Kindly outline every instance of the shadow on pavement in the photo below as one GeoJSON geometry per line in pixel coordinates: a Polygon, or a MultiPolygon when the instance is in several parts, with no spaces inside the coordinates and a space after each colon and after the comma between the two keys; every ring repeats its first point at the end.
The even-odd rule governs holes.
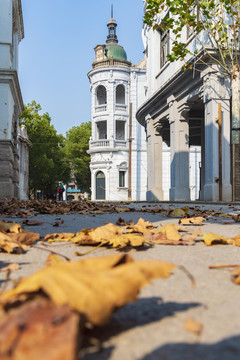
{"type": "Polygon", "coordinates": [[[97,327],[91,330],[87,330],[86,334],[87,336],[86,342],[84,346],[86,350],[86,355],[84,356],[84,360],[105,360],[109,359],[108,355],[109,351],[114,349],[108,347],[101,350],[101,344],[107,341],[114,336],[116,336],[122,332],[152,323],[168,317],[174,316],[175,313],[185,311],[191,308],[201,306],[201,303],[192,302],[186,303],[182,303],[170,302],[164,303],[161,297],[152,297],[150,298],[141,298],[135,303],[128,304],[114,315],[109,323],[104,327],[97,327]],[[97,345],[91,346],[90,342],[92,338],[98,339],[98,348],[94,351],[97,345]]]}
{"type": "Polygon", "coordinates": [[[234,336],[213,344],[202,344],[198,343],[194,344],[180,343],[169,343],[156,349],[152,352],[138,360],[189,360],[235,360],[240,359],[240,336],[234,336]]]}

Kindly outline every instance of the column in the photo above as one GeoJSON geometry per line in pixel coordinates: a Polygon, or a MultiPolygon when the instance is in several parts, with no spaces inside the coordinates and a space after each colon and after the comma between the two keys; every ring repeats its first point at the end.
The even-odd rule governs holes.
{"type": "Polygon", "coordinates": [[[162,179],[162,137],[158,130],[160,125],[154,126],[154,121],[150,117],[146,120],[147,128],[147,172],[148,176],[147,195],[147,201],[163,200],[162,179]]]}
{"type": "Polygon", "coordinates": [[[189,106],[184,104],[181,108],[177,108],[177,104],[175,100],[171,99],[169,104],[170,124],[170,141],[171,163],[171,177],[170,200],[173,201],[190,201],[189,174],[189,132],[188,113],[190,109],[189,106]]]}

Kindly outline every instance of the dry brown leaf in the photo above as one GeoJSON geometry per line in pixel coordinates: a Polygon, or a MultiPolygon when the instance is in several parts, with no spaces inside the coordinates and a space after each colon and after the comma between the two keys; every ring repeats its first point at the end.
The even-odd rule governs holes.
{"type": "Polygon", "coordinates": [[[38,226],[42,224],[43,224],[43,222],[35,220],[29,220],[27,219],[23,221],[22,222],[23,225],[32,226],[38,226]]]}
{"type": "Polygon", "coordinates": [[[78,352],[81,342],[80,330],[84,323],[84,318],[73,312],[66,305],[60,306],[55,306],[49,299],[38,297],[24,304],[16,309],[10,310],[7,314],[0,317],[0,356],[1,360],[41,360],[45,358],[53,360],[77,360],[78,356],[78,352]]]}
{"type": "Polygon", "coordinates": [[[40,291],[49,296],[56,305],[68,304],[71,309],[85,314],[90,322],[97,325],[104,324],[110,317],[115,308],[119,308],[131,301],[136,300],[140,288],[147,284],[151,279],[158,278],[167,278],[176,265],[155,260],[143,261],[135,262],[130,256],[122,255],[117,256],[88,259],[81,261],[63,263],[50,266],[41,270],[29,277],[21,280],[17,286],[11,290],[7,290],[0,294],[0,302],[1,306],[5,306],[20,300],[23,294],[27,297],[35,293],[40,291]]]}
{"type": "Polygon", "coordinates": [[[18,242],[22,244],[29,245],[31,245],[38,240],[39,240],[40,236],[40,234],[31,232],[26,232],[28,233],[20,233],[16,234],[12,233],[8,233],[8,236],[13,240],[18,242]]]}
{"type": "Polygon", "coordinates": [[[232,215],[232,219],[233,218],[235,222],[240,222],[240,214],[235,214],[237,215],[232,215]]]}
{"type": "Polygon", "coordinates": [[[203,324],[195,320],[196,319],[189,318],[189,319],[185,321],[184,325],[183,325],[186,330],[199,336],[202,333],[203,329],[203,324]]]}
{"type": "Polygon", "coordinates": [[[179,224],[184,225],[193,225],[191,224],[198,225],[202,225],[202,222],[205,221],[206,221],[206,219],[202,217],[194,217],[190,218],[184,218],[179,220],[179,224]]]}

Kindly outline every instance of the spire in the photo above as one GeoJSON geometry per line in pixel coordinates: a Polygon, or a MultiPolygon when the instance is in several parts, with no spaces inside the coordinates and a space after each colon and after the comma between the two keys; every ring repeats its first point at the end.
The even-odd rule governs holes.
{"type": "Polygon", "coordinates": [[[108,34],[106,43],[108,44],[111,43],[118,43],[117,35],[116,34],[116,30],[117,24],[113,17],[113,3],[111,6],[111,17],[107,25],[108,29],[108,34]]]}

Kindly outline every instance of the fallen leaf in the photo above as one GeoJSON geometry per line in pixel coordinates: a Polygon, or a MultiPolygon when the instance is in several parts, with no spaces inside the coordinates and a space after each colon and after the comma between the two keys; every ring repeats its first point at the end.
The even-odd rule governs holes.
{"type": "Polygon", "coordinates": [[[19,264],[15,263],[13,263],[9,264],[9,265],[2,268],[0,268],[0,271],[8,271],[6,272],[17,270],[19,269],[19,264]]]}
{"type": "Polygon", "coordinates": [[[31,220],[25,219],[27,220],[23,220],[22,223],[23,225],[32,226],[38,226],[43,224],[43,222],[35,220],[31,220]]]}
{"type": "Polygon", "coordinates": [[[53,234],[49,234],[44,237],[43,241],[53,242],[56,241],[71,241],[72,237],[73,239],[75,235],[74,233],[55,233],[53,234]]]}
{"type": "Polygon", "coordinates": [[[237,215],[232,215],[232,219],[233,218],[235,222],[240,222],[240,214],[235,214],[237,215]]]}
{"type": "Polygon", "coordinates": [[[179,224],[184,225],[193,225],[191,224],[198,225],[202,225],[202,222],[205,221],[206,221],[206,219],[202,217],[194,217],[190,218],[184,218],[179,220],[179,224]]]}
{"type": "Polygon", "coordinates": [[[72,310],[85,314],[89,321],[96,325],[100,325],[106,323],[115,309],[121,307],[127,303],[136,300],[140,288],[147,284],[151,279],[158,278],[167,278],[175,267],[174,264],[153,260],[135,262],[131,256],[127,255],[117,255],[112,257],[94,258],[86,259],[81,261],[69,262],[49,266],[24,279],[21,279],[17,286],[13,289],[7,290],[0,294],[0,303],[2,307],[27,299],[38,292],[41,292],[49,296],[56,305],[68,304],[72,310]]]}
{"type": "Polygon", "coordinates": [[[189,319],[185,321],[184,325],[183,325],[186,330],[199,336],[202,333],[203,329],[203,324],[195,320],[196,319],[189,318],[189,319]]]}
{"type": "MultiPolygon", "coordinates": [[[[0,232],[0,251],[2,251],[2,250],[8,253],[12,253],[16,250],[20,252],[21,253],[26,250],[26,246],[23,244],[14,240],[9,236],[11,234],[5,234],[0,232]]],[[[19,234],[15,234],[13,235],[17,235],[19,234]]]]}
{"type": "Polygon", "coordinates": [[[233,269],[232,272],[231,272],[232,274],[232,279],[235,284],[240,285],[240,266],[236,267],[235,267],[234,271],[233,269]]]}
{"type": "Polygon", "coordinates": [[[185,241],[194,242],[201,234],[201,228],[197,228],[199,229],[195,231],[193,230],[188,229],[188,233],[190,233],[190,234],[189,236],[187,233],[186,238],[184,234],[183,237],[185,241]]]}
{"type": "Polygon", "coordinates": [[[27,232],[29,233],[21,233],[15,234],[9,233],[8,236],[13,240],[18,242],[22,244],[28,245],[32,245],[35,242],[39,240],[40,236],[40,234],[31,232],[27,232]]]}
{"type": "Polygon", "coordinates": [[[167,224],[167,225],[161,228],[161,232],[165,234],[167,239],[167,240],[178,241],[181,239],[181,236],[178,231],[181,227],[178,227],[174,224],[167,224]]]}
{"type": "Polygon", "coordinates": [[[81,338],[80,331],[83,326],[85,321],[84,317],[70,311],[69,307],[66,305],[57,306],[48,299],[42,297],[38,297],[15,309],[11,310],[6,314],[0,316],[0,356],[1,360],[41,360],[45,358],[53,360],[67,359],[68,360],[77,360],[78,356],[78,352],[81,344],[81,338]]]}
{"type": "Polygon", "coordinates": [[[152,223],[148,221],[144,221],[144,219],[140,218],[137,223],[137,224],[132,223],[126,228],[128,229],[132,232],[138,233],[142,233],[143,234],[150,231],[151,230],[155,228],[152,223]]]}
{"type": "Polygon", "coordinates": [[[20,233],[22,230],[21,226],[19,224],[12,222],[10,222],[0,221],[0,231],[3,232],[20,233]]]}
{"type": "Polygon", "coordinates": [[[187,216],[189,212],[189,208],[187,207],[183,207],[185,208],[175,208],[174,210],[170,210],[168,214],[166,215],[169,217],[183,217],[187,216]]]}
{"type": "Polygon", "coordinates": [[[212,233],[207,233],[209,234],[202,234],[201,236],[204,242],[207,246],[210,246],[216,244],[232,244],[233,242],[233,240],[229,238],[212,233]]]}

